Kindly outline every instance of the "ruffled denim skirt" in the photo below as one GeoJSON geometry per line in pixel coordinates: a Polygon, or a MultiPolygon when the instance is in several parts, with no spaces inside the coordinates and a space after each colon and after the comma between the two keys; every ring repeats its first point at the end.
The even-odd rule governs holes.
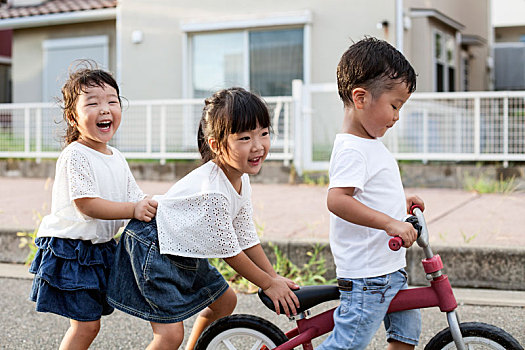
{"type": "Polygon", "coordinates": [[[66,239],[54,237],[40,237],[35,240],[38,250],[30,267],[29,271],[35,275],[29,300],[36,302],[36,310],[40,312],[49,312],[79,321],[95,321],[100,319],[102,315],[110,315],[114,309],[106,302],[107,282],[117,243],[113,240],[106,243],[98,244],[93,244],[89,241],[66,239]]]}
{"type": "Polygon", "coordinates": [[[215,301],[228,289],[229,285],[216,268],[210,265],[207,259],[184,257],[160,254],[156,223],[154,219],[148,223],[135,220],[131,220],[124,231],[118,244],[114,263],[108,283],[108,300],[109,304],[122,311],[145,320],[158,323],[173,323],[182,321],[201,311],[215,301]]]}

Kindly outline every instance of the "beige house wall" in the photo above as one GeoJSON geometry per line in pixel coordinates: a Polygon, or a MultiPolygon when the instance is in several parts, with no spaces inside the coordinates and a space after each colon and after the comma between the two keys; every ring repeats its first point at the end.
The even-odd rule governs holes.
{"type": "Polygon", "coordinates": [[[115,21],[103,21],[99,22],[94,22],[70,25],[53,26],[24,29],[18,29],[13,32],[12,78],[15,83],[13,85],[13,103],[32,102],[38,102],[42,101],[43,77],[43,57],[44,55],[42,45],[43,41],[51,39],[76,38],[84,36],[107,35],[109,39],[109,60],[110,70],[114,71],[116,66],[115,47],[115,21]]]}
{"type": "Polygon", "coordinates": [[[233,21],[245,18],[272,16],[307,10],[311,11],[310,67],[305,67],[311,83],[335,82],[336,68],[340,56],[353,40],[357,41],[366,34],[385,39],[395,45],[395,1],[388,0],[374,1],[372,7],[370,1],[357,1],[337,0],[325,1],[311,0],[283,1],[279,0],[255,1],[232,1],[219,3],[211,0],[192,1],[182,0],[158,0],[145,2],[140,0],[124,0],[121,7],[122,59],[122,90],[129,99],[178,98],[184,96],[183,68],[187,67],[184,63],[186,52],[181,24],[192,21],[203,22],[233,21]],[[131,39],[132,32],[138,30],[143,32],[143,41],[139,44],[132,44],[131,39]],[[377,23],[388,20],[389,26],[387,31],[377,27],[377,23]]]}
{"type": "Polygon", "coordinates": [[[429,28],[428,19],[423,17],[424,18],[416,18],[411,21],[411,29],[408,36],[408,41],[411,45],[409,50],[405,50],[406,55],[415,69],[417,76],[417,92],[424,92],[433,91],[433,78],[432,61],[431,52],[432,54],[432,47],[431,34],[429,28]]]}
{"type": "Polygon", "coordinates": [[[519,42],[525,35],[525,17],[523,26],[509,27],[503,27],[495,28],[495,42],[499,43],[508,42],[519,42]]]}
{"type": "MultiPolygon", "coordinates": [[[[467,49],[470,55],[469,86],[470,91],[485,90],[490,89],[490,72],[487,66],[487,60],[490,55],[491,37],[490,14],[490,5],[488,0],[430,0],[423,3],[419,0],[405,1],[405,11],[412,9],[433,9],[465,27],[460,31],[462,35],[475,36],[485,43],[481,46],[472,46],[467,49]]],[[[418,91],[434,91],[433,64],[433,55],[432,46],[434,32],[431,28],[437,28],[448,34],[455,35],[455,29],[433,18],[425,23],[423,18],[412,18],[409,37],[414,48],[410,53],[410,58],[419,74],[418,79],[418,91]],[[418,49],[421,44],[424,50],[418,49]]],[[[456,91],[460,90],[460,57],[460,43],[457,43],[456,52],[456,91]]]]}

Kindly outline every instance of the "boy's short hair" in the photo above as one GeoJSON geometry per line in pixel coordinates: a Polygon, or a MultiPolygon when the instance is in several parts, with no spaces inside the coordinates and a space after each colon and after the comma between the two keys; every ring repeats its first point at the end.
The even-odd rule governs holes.
{"type": "Polygon", "coordinates": [[[371,37],[367,37],[351,45],[342,56],[337,68],[337,73],[338,93],[345,106],[353,106],[352,93],[353,89],[360,87],[370,91],[374,99],[386,90],[392,89],[395,83],[405,82],[410,93],[416,90],[416,74],[413,68],[403,55],[403,54],[396,49],[386,41],[371,37]]]}

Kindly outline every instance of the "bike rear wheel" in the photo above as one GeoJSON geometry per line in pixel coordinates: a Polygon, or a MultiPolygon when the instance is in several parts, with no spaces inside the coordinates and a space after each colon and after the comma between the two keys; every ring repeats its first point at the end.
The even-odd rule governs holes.
{"type": "MultiPolygon", "coordinates": [[[[503,330],[495,326],[483,323],[475,322],[471,322],[469,323],[460,323],[460,329],[467,349],[478,349],[507,350],[523,350],[523,347],[509,334],[503,330]]],[[[424,350],[449,350],[456,349],[450,329],[446,328],[434,336],[426,346],[424,350]]]]}
{"type": "Polygon", "coordinates": [[[270,322],[262,318],[251,315],[244,315],[232,315],[218,320],[211,324],[202,334],[199,338],[194,350],[212,350],[271,349],[289,340],[284,333],[276,326],[270,322]]]}

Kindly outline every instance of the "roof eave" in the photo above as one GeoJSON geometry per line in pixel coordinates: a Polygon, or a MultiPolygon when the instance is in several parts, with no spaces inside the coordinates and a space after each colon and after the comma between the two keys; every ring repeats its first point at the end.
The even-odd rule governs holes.
{"type": "Polygon", "coordinates": [[[434,18],[460,32],[465,29],[465,25],[462,24],[434,9],[422,9],[412,8],[410,11],[410,17],[414,18],[419,17],[429,17],[434,18]]]}
{"type": "Polygon", "coordinates": [[[12,29],[33,28],[57,25],[81,23],[88,22],[110,20],[116,19],[116,8],[106,8],[104,9],[88,10],[44,15],[40,15],[5,19],[0,19],[0,29],[12,29]]]}

